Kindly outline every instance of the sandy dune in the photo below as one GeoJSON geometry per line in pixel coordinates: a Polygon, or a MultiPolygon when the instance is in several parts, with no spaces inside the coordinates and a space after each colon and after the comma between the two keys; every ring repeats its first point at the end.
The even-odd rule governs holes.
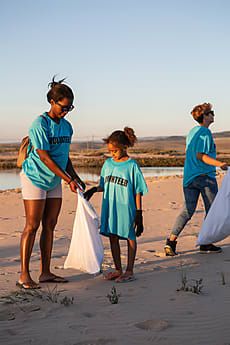
{"type": "MultiPolygon", "coordinates": [[[[13,345],[17,344],[96,345],[124,344],[195,345],[230,345],[229,313],[230,305],[230,237],[221,242],[224,252],[220,254],[201,255],[195,246],[196,240],[204,214],[201,201],[195,215],[181,235],[178,244],[179,255],[173,258],[165,257],[163,250],[164,243],[182,203],[182,180],[178,176],[170,178],[153,178],[148,180],[149,193],[144,199],[144,213],[145,233],[138,241],[138,250],[135,269],[136,281],[124,284],[118,284],[103,280],[102,275],[93,276],[74,270],[63,270],[63,265],[70,241],[77,200],[75,196],[64,185],[64,196],[62,209],[56,231],[52,262],[54,272],[69,278],[70,282],[56,286],[46,283],[39,293],[24,294],[14,286],[20,269],[19,254],[19,241],[25,218],[19,190],[0,192],[0,297],[0,338],[1,344],[13,345]],[[182,276],[186,277],[190,288],[194,286],[198,280],[203,279],[201,293],[197,294],[187,291],[176,291],[182,287],[182,276]],[[118,304],[111,304],[107,297],[114,285],[120,297],[118,304]]],[[[39,274],[39,252],[38,236],[31,260],[31,273],[35,280],[39,274]]],[[[112,260],[107,239],[103,239],[105,250],[104,270],[109,270],[112,266],[112,260]]],[[[97,194],[91,201],[99,213],[101,195],[97,194]]],[[[126,263],[126,243],[122,241],[122,261],[126,263]]],[[[217,181],[221,183],[221,175],[217,181]]]]}

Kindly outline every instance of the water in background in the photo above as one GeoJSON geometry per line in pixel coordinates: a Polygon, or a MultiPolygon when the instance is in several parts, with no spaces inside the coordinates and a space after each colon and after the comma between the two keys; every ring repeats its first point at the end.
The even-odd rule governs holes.
{"type": "MultiPolygon", "coordinates": [[[[9,189],[20,188],[20,180],[19,173],[21,173],[17,170],[2,170],[4,171],[0,171],[0,190],[5,190],[9,189]]],[[[181,167],[145,167],[141,169],[145,177],[164,176],[182,175],[183,173],[183,168],[181,167]]],[[[78,168],[77,171],[82,180],[86,181],[90,181],[97,182],[99,179],[100,173],[100,169],[96,168],[78,168]]]]}

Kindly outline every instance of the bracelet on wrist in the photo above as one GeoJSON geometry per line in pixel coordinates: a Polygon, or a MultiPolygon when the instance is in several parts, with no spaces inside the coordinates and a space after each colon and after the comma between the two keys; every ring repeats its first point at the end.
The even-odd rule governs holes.
{"type": "Polygon", "coordinates": [[[69,186],[71,182],[75,180],[74,179],[72,176],[70,180],[68,183],[69,186]]]}

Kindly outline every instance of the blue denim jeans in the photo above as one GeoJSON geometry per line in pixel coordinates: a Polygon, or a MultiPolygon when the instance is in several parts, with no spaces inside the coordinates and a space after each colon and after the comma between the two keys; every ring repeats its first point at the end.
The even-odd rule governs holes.
{"type": "Polygon", "coordinates": [[[201,193],[201,195],[204,203],[206,216],[212,203],[218,191],[217,183],[215,178],[211,178],[206,175],[200,175],[193,180],[188,186],[183,188],[184,192],[184,204],[183,208],[181,212],[177,218],[172,230],[171,234],[173,234],[178,237],[181,232],[187,223],[193,215],[197,206],[198,200],[201,193]]]}

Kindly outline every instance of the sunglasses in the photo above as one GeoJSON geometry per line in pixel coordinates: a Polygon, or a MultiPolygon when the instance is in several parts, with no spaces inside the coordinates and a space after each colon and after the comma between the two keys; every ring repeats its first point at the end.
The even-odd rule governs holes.
{"type": "Polygon", "coordinates": [[[60,107],[62,112],[69,112],[73,110],[74,109],[74,105],[66,106],[61,105],[59,102],[55,102],[55,104],[56,104],[60,107]]]}
{"type": "Polygon", "coordinates": [[[209,115],[215,116],[215,115],[214,111],[210,110],[212,111],[204,112],[204,115],[208,116],[209,115]]]}

